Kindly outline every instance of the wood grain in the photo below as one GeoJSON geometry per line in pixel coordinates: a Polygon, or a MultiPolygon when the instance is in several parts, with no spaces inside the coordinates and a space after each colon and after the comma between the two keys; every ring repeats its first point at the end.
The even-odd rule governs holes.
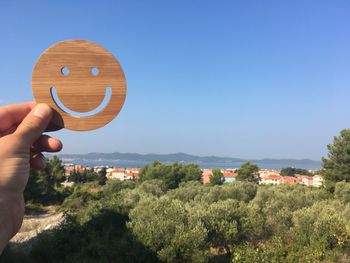
{"type": "Polygon", "coordinates": [[[115,57],[107,50],[98,44],[84,40],[67,40],[55,44],[44,51],[37,61],[34,67],[32,77],[32,90],[36,103],[45,103],[51,106],[55,111],[55,115],[53,121],[56,125],[72,130],[76,130],[80,131],[97,129],[107,124],[118,115],[124,103],[126,96],[126,80],[121,66],[115,57]],[[89,112],[97,108],[102,102],[105,96],[107,87],[110,87],[111,91],[110,99],[106,107],[95,115],[84,117],[71,115],[59,107],[55,101],[51,93],[51,88],[55,88],[59,99],[64,105],[72,111],[79,113],[89,112]],[[98,75],[93,75],[91,71],[93,67],[98,69],[98,75]],[[69,73],[66,76],[62,71],[63,67],[69,69],[69,73]]]}

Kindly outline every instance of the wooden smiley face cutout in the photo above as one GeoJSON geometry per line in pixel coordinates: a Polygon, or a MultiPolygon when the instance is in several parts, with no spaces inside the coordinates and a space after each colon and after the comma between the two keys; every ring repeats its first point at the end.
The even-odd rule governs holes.
{"type": "Polygon", "coordinates": [[[96,129],[105,125],[118,115],[124,103],[126,95],[126,80],[121,66],[114,56],[107,50],[101,46],[95,43],[83,40],[70,40],[57,43],[45,50],[39,58],[34,67],[32,77],[32,87],[33,95],[37,103],[45,103],[51,106],[55,111],[53,122],[60,127],[79,131],[96,129]]]}

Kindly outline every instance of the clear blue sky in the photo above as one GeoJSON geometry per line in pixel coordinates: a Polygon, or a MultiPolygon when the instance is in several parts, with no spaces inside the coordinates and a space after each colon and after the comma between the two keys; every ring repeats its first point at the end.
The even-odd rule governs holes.
{"type": "Polygon", "coordinates": [[[54,43],[66,39],[85,39],[99,43],[114,53],[124,68],[128,86],[126,103],[118,118],[104,128],[89,132],[60,131],[53,134],[64,141],[64,153],[111,152],[165,153],[182,152],[199,155],[213,155],[249,158],[307,158],[318,159],[327,153],[326,146],[341,129],[349,127],[350,119],[350,1],[127,1],[18,1],[2,0],[0,4],[0,101],[1,105],[32,100],[31,85],[31,74],[34,63],[43,50],[54,43]]]}

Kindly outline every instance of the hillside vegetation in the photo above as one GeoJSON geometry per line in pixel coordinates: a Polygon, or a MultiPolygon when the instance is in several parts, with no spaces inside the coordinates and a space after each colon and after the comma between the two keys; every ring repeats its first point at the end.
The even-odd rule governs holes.
{"type": "Polygon", "coordinates": [[[52,187],[37,187],[45,182],[45,176],[32,172],[30,181],[32,186],[41,189],[37,197],[32,191],[25,193],[31,202],[49,202],[44,192],[51,196],[55,203],[60,202],[66,218],[56,229],[41,233],[27,256],[7,247],[1,257],[0,262],[350,262],[350,131],[345,129],[329,148],[329,156],[323,159],[324,167],[322,173],[327,177],[325,187],[317,188],[295,185],[266,186],[257,184],[252,175],[256,174],[256,169],[247,169],[247,165],[241,167],[241,180],[233,183],[223,184],[202,184],[199,167],[193,164],[164,164],[156,162],[142,169],[140,180],[136,182],[112,180],[104,182],[99,175],[86,177],[90,180],[78,180],[74,187],[66,189],[55,183],[61,180],[61,164],[58,160],[51,161],[46,172],[60,175],[54,181],[51,177],[52,187]]]}

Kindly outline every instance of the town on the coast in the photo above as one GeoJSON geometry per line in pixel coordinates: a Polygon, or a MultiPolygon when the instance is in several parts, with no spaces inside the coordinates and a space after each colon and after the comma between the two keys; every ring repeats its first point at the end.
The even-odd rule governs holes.
{"type": "MultiPolygon", "coordinates": [[[[299,174],[297,173],[292,176],[281,175],[281,169],[259,169],[259,184],[270,184],[274,185],[287,184],[302,184],[308,186],[318,187],[322,186],[324,179],[321,175],[317,174],[318,170],[307,170],[309,173],[309,175],[299,174]]],[[[132,168],[128,168],[105,166],[98,166],[90,167],[81,165],[77,165],[72,163],[64,163],[66,177],[69,178],[70,174],[74,172],[83,172],[89,170],[97,173],[101,171],[102,169],[106,169],[106,176],[109,181],[114,179],[123,181],[126,180],[130,180],[137,181],[139,178],[139,174],[142,168],[136,167],[132,168]]],[[[224,183],[231,183],[236,181],[237,174],[236,172],[238,168],[232,168],[228,169],[220,169],[223,175],[224,179],[224,183]]],[[[204,184],[210,183],[210,178],[213,174],[212,169],[201,169],[202,173],[202,180],[204,184]]],[[[65,184],[71,184],[66,182],[65,184]]]]}

